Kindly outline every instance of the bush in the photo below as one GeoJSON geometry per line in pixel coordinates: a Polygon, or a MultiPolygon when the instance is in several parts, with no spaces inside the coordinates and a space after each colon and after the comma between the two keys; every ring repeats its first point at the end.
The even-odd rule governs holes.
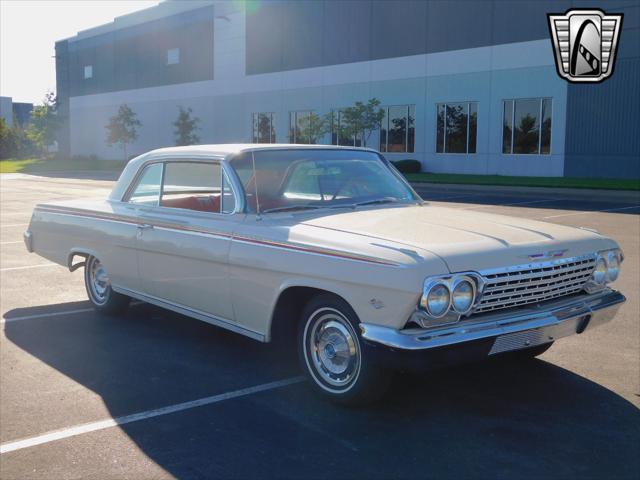
{"type": "Polygon", "coordinates": [[[419,161],[412,159],[403,160],[392,162],[399,171],[404,174],[416,173],[420,173],[422,165],[419,161]]]}
{"type": "Polygon", "coordinates": [[[24,129],[19,125],[9,126],[4,119],[0,119],[0,159],[13,158],[27,158],[37,154],[38,150],[27,136],[24,129]]]}

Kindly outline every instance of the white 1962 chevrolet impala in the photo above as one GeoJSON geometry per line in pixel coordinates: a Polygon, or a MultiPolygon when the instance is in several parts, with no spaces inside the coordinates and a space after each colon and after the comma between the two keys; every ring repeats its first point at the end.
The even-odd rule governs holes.
{"type": "Polygon", "coordinates": [[[579,333],[611,319],[626,298],[607,286],[618,277],[623,256],[616,242],[592,231],[503,216],[431,206],[421,200],[390,163],[373,150],[324,146],[272,145],[215,145],[160,149],[130,161],[107,200],[47,203],[36,206],[25,239],[28,250],[74,270],[83,265],[88,297],[98,310],[120,313],[133,297],[265,342],[283,333],[296,332],[300,364],[317,391],[343,403],[371,401],[385,389],[392,368],[427,367],[514,351],[523,357],[539,355],[559,338],[579,333]]]}

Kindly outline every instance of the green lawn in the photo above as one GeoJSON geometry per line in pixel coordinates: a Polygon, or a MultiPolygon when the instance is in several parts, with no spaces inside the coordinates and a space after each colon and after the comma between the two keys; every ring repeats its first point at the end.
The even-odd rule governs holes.
{"type": "Polygon", "coordinates": [[[528,177],[484,175],[441,174],[424,173],[404,174],[409,182],[420,183],[459,184],[472,185],[486,185],[509,186],[568,188],[626,190],[640,191],[640,179],[608,179],[586,178],[546,177],[528,177]]]}
{"type": "Polygon", "coordinates": [[[107,160],[85,159],[80,160],[74,159],[40,159],[33,158],[29,159],[10,159],[0,160],[0,173],[28,173],[87,170],[92,171],[121,171],[125,164],[125,161],[113,161],[107,160]]]}

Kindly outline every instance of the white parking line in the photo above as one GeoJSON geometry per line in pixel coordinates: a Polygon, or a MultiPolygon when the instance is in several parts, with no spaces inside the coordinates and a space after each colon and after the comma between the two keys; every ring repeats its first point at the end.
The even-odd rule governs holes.
{"type": "Polygon", "coordinates": [[[58,312],[53,312],[38,314],[6,318],[4,317],[0,320],[0,324],[18,321],[24,320],[28,320],[40,318],[69,315],[74,314],[92,312],[96,310],[93,308],[86,308],[82,309],[69,310],[58,312]]]}
{"type": "Polygon", "coordinates": [[[24,266],[14,267],[0,268],[0,272],[8,271],[21,270],[35,268],[41,268],[46,267],[59,266],[58,264],[52,263],[46,263],[48,264],[43,264],[24,266]]]}
{"type": "Polygon", "coordinates": [[[20,240],[16,241],[12,241],[0,242],[0,245],[6,245],[22,243],[24,242],[23,240],[20,240]]]}
{"type": "Polygon", "coordinates": [[[223,401],[278,388],[302,382],[304,377],[293,377],[287,379],[271,382],[195,400],[133,414],[80,425],[47,433],[37,436],[5,443],[0,445],[0,454],[3,454],[83,434],[160,416],[166,415],[223,401]]]}
{"type": "Polygon", "coordinates": [[[640,208],[640,205],[633,206],[623,207],[607,209],[592,211],[585,211],[568,213],[542,217],[542,219],[547,219],[563,217],[568,216],[582,215],[587,214],[607,212],[612,212],[626,210],[631,209],[640,208]]]}
{"type": "Polygon", "coordinates": [[[26,226],[30,225],[28,223],[10,224],[4,224],[0,223],[0,227],[13,227],[26,226]]]}

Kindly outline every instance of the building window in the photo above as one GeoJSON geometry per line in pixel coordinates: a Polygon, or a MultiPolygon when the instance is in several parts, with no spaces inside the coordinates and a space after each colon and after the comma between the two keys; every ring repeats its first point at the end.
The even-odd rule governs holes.
{"type": "Polygon", "coordinates": [[[339,109],[340,110],[332,110],[331,115],[331,145],[351,146],[360,147],[362,144],[362,132],[351,135],[345,133],[345,127],[343,117],[343,111],[339,109]]]}
{"type": "Polygon", "coordinates": [[[172,65],[179,64],[180,62],[180,49],[178,48],[174,48],[167,50],[167,65],[172,65]]]}
{"type": "Polygon", "coordinates": [[[405,105],[401,106],[393,106],[383,107],[385,115],[381,123],[380,134],[380,151],[392,153],[409,152],[414,152],[415,134],[415,105],[405,105]]]}
{"type": "Polygon", "coordinates": [[[275,113],[268,112],[266,113],[254,113],[253,116],[253,136],[252,134],[253,143],[276,143],[275,120],[275,113]]]}
{"type": "Polygon", "coordinates": [[[477,102],[464,102],[458,103],[437,104],[437,111],[436,153],[460,153],[465,154],[472,153],[476,153],[477,131],[477,116],[478,106],[477,102]]]}
{"type": "Polygon", "coordinates": [[[290,120],[289,135],[289,139],[290,143],[307,144],[314,144],[318,141],[315,122],[316,123],[320,121],[319,117],[312,111],[292,111],[289,116],[290,120]]]}
{"type": "Polygon", "coordinates": [[[538,98],[534,99],[525,99],[505,100],[503,107],[503,144],[502,153],[507,154],[550,154],[551,129],[552,117],[552,100],[548,98],[538,98]]]}
{"type": "Polygon", "coordinates": [[[84,79],[91,79],[93,76],[93,69],[92,65],[85,65],[84,68],[84,79]]]}

